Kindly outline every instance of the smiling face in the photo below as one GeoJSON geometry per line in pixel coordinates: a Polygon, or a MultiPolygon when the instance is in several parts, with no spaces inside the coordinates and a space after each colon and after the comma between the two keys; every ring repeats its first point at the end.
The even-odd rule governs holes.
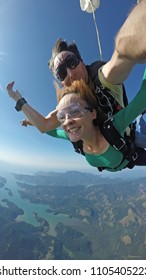
{"type": "Polygon", "coordinates": [[[83,140],[88,138],[91,134],[91,130],[95,128],[93,124],[93,121],[96,117],[96,110],[90,111],[88,107],[88,104],[76,94],[72,93],[69,93],[62,98],[57,107],[58,114],[58,119],[63,120],[61,124],[62,127],[67,134],[70,140],[70,141],[75,142],[79,140],[83,140]]]}
{"type": "Polygon", "coordinates": [[[66,75],[62,75],[63,79],[64,80],[60,81],[62,85],[70,86],[71,85],[73,81],[82,79],[86,84],[88,81],[88,73],[85,66],[83,62],[79,60],[78,59],[72,52],[67,51],[63,51],[56,56],[54,60],[54,65],[53,72],[56,77],[57,75],[57,73],[62,70],[62,71],[66,72],[66,75]],[[59,68],[59,71],[58,70],[59,68]]]}

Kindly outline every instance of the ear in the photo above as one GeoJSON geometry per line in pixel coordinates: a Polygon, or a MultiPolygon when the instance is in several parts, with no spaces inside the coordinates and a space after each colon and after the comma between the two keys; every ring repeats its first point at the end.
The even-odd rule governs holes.
{"type": "Polygon", "coordinates": [[[92,114],[93,117],[93,120],[97,118],[97,112],[94,108],[92,114]]]}

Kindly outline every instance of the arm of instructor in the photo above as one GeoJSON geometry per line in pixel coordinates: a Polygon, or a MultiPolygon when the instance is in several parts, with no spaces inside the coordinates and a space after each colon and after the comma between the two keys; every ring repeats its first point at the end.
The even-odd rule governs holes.
{"type": "Polygon", "coordinates": [[[111,58],[102,68],[102,72],[104,77],[109,83],[114,84],[119,84],[124,82],[128,77],[135,64],[141,64],[146,62],[146,0],[142,0],[134,7],[119,31],[116,37],[115,42],[115,48],[113,54],[111,58]]]}
{"type": "Polygon", "coordinates": [[[119,31],[116,37],[115,42],[115,47],[120,56],[131,60],[135,61],[135,63],[146,63],[146,0],[141,0],[136,2],[139,4],[135,5],[135,6],[129,14],[126,20],[119,31]]]}

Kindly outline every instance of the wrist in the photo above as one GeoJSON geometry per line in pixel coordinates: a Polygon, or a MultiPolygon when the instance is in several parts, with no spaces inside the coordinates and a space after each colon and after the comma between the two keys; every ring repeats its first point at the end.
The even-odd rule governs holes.
{"type": "Polygon", "coordinates": [[[27,103],[27,102],[22,96],[16,103],[15,109],[18,111],[21,111],[23,105],[27,103]]]}

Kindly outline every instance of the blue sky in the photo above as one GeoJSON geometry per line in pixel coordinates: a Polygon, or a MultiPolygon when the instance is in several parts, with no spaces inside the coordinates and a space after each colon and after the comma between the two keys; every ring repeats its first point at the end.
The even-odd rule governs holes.
{"type": "MultiPolygon", "coordinates": [[[[53,85],[53,77],[48,67],[47,63],[51,55],[52,48],[56,40],[60,37],[65,38],[69,43],[75,40],[79,48],[85,63],[89,64],[94,61],[100,59],[95,28],[92,15],[81,10],[79,0],[0,0],[0,128],[1,132],[0,143],[1,150],[0,155],[0,161],[6,162],[29,168],[33,167],[39,170],[61,170],[76,169],[85,170],[92,172],[93,168],[88,165],[82,156],[77,155],[73,150],[71,144],[65,141],[52,138],[44,134],[42,134],[33,127],[26,128],[21,126],[20,122],[24,117],[22,112],[18,112],[14,109],[15,105],[14,101],[9,98],[5,89],[8,82],[15,81],[15,89],[19,89],[22,94],[31,106],[32,106],[45,116],[56,106],[56,100],[55,91],[53,85]]],[[[114,37],[127,16],[130,10],[136,2],[135,0],[124,0],[120,1],[114,0],[101,0],[100,8],[95,11],[97,25],[99,29],[103,56],[103,60],[109,60],[112,54],[114,46],[114,37]]],[[[144,65],[137,65],[125,83],[127,90],[129,101],[133,98],[139,88],[144,69],[144,65]]]]}

